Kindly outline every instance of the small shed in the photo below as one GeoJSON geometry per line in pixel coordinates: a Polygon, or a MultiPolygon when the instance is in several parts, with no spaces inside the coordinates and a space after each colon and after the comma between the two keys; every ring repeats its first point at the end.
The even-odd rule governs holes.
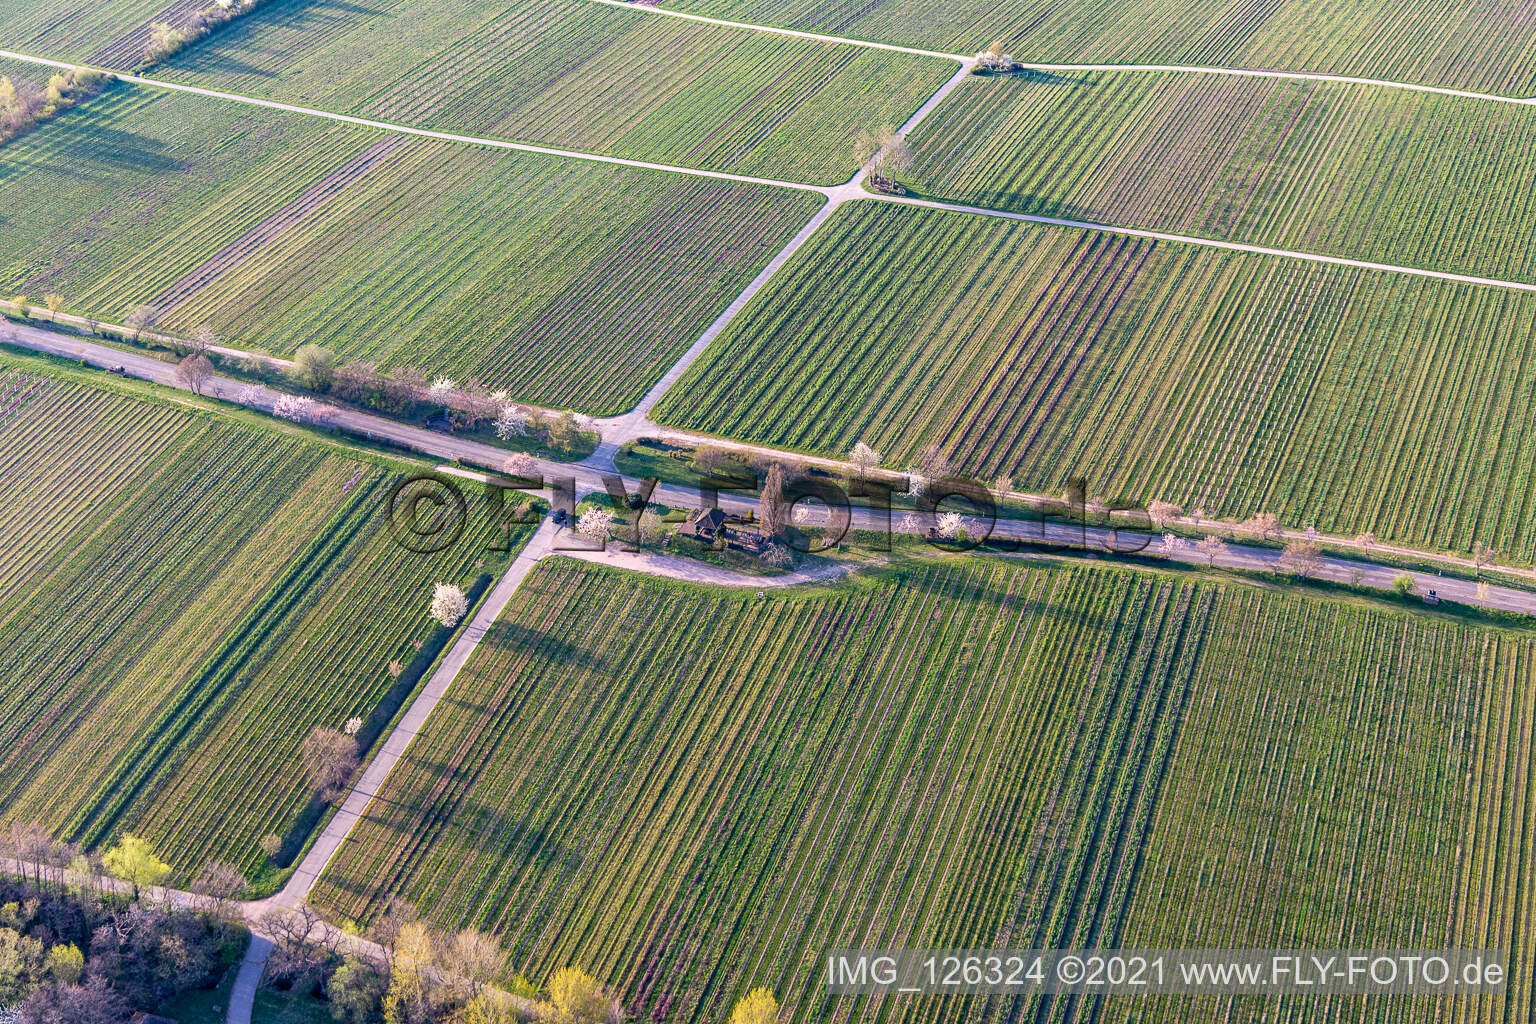
{"type": "Polygon", "coordinates": [[[713,543],[723,531],[728,518],[720,508],[711,508],[700,512],[679,526],[676,531],[677,536],[689,537],[707,543],[713,543]]]}

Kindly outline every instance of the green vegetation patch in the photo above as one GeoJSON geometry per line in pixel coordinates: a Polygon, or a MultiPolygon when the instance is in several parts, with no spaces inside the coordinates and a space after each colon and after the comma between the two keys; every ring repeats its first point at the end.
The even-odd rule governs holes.
{"type": "Polygon", "coordinates": [[[630,408],[818,207],[821,197],[791,191],[438,142],[131,86],[121,86],[0,149],[0,172],[9,202],[0,224],[0,292],[64,296],[66,309],[120,323],[140,304],[158,309],[160,329],[183,334],[211,326],[230,345],[290,355],[306,341],[326,345],[349,359],[481,381],[522,401],[610,414],[630,408]]]}
{"type": "Polygon", "coordinates": [[[1524,398],[1536,384],[1528,343],[1536,329],[1536,295],[1349,268],[865,202],[842,209],[714,343],[657,407],[656,418],[672,425],[828,455],[842,455],[859,439],[875,446],[889,468],[905,468],[930,443],[947,453],[954,467],[988,481],[1004,475],[1026,490],[1059,494],[1073,476],[1087,477],[1091,493],[1245,518],[1269,510],[1289,524],[1347,535],[1366,531],[1421,547],[1468,551],[1477,540],[1520,562],[1536,556],[1530,450],[1536,436],[1536,412],[1524,398]]]}
{"type": "Polygon", "coordinates": [[[713,26],[578,0],[519,0],[509,5],[466,5],[458,0],[392,0],[364,6],[281,0],[263,7],[177,59],[165,74],[181,81],[416,126],[751,175],[832,185],[852,176],[859,137],[892,133],[956,70],[952,63],[937,59],[713,26]]]}
{"type": "MultiPolygon", "coordinates": [[[[830,591],[755,599],[555,561],[539,567],[455,685],[455,700],[441,707],[317,889],[319,903],[354,919],[373,920],[397,893],[445,925],[486,927],[502,937],[516,969],[533,978],[575,961],[617,984],[631,1017],[717,1022],[750,986],[773,988],[791,1021],[882,1018],[890,1003],[829,999],[818,966],[826,950],[860,945],[923,948],[1113,948],[1126,941],[1221,946],[1206,924],[1233,920],[1237,945],[1494,945],[1520,926],[1521,890],[1484,883],[1530,869],[1534,846],[1493,810],[1518,794],[1531,767],[1528,743],[1490,750],[1505,715],[1530,728],[1530,641],[1332,602],[1081,566],[1051,570],[978,560],[940,563],[830,591]],[[1472,783],[1468,772],[1496,757],[1499,771],[1472,783]]],[[[897,1020],[974,1020],[983,1003],[950,997],[905,1002],[897,1020]]],[[[999,1019],[1046,1019],[1049,1007],[1002,1002],[999,1019]]],[[[1158,1018],[1225,1019],[1216,999],[1158,1018]]],[[[1436,1007],[1398,1005],[1381,1020],[1430,1020],[1436,1007]]],[[[1117,1021],[1151,1011],[1140,1000],[1107,1008],[1117,1021]]],[[[1528,973],[1511,990],[1528,998],[1528,973]]]]}
{"type": "Polygon", "coordinates": [[[7,0],[0,8],[0,47],[54,60],[66,60],[130,71],[142,64],[151,41],[151,25],[160,22],[182,30],[191,25],[198,12],[213,5],[214,0],[7,0]]]}
{"type": "Polygon", "coordinates": [[[396,891],[444,924],[476,924],[502,935],[520,972],[536,979],[573,962],[621,987],[631,1017],[647,1018],[663,1006],[669,1021],[720,1020],[749,983],[770,985],[799,1016],[828,1007],[814,964],[829,947],[907,937],[914,946],[987,945],[1007,926],[1058,934],[1063,909],[1090,905],[1109,923],[1120,919],[1135,863],[1111,855],[1118,840],[1133,848],[1150,823],[1211,599],[1189,586],[1091,574],[1031,572],[990,564],[944,566],[906,582],[810,596],[725,595],[557,561],[537,569],[424,733],[318,888],[317,901],[349,917],[372,919],[396,891]]]}
{"type": "Polygon", "coordinates": [[[1006,52],[1020,60],[1045,63],[1182,64],[1323,72],[1452,87],[1525,97],[1536,94],[1536,65],[1530,58],[1536,43],[1536,22],[1523,0],[1240,0],[944,0],[895,0],[873,4],[860,0],[669,0],[667,6],[729,19],[970,54],[1000,40],[1006,52]]]}
{"type": "Polygon", "coordinates": [[[1190,74],[1113,72],[968,78],[911,137],[918,164],[904,180],[920,193],[967,204],[1223,239],[1280,248],[1505,279],[1536,280],[1536,249],[1527,243],[1536,231],[1536,107],[1331,83],[1190,74]]]}
{"type": "Polygon", "coordinates": [[[400,471],[268,429],[235,426],[175,403],[132,398],[34,370],[0,366],[0,637],[0,797],[4,821],[34,821],[59,838],[101,848],[125,830],[144,836],[185,882],[211,856],[231,862],[257,881],[272,875],[297,852],[318,816],[299,750],[317,725],[339,730],[352,717],[360,719],[359,741],[371,744],[421,668],[413,663],[440,648],[446,633],[426,616],[434,583],[455,583],[470,591],[502,558],[488,551],[490,523],[482,516],[458,543],[435,555],[411,554],[396,543],[389,526],[389,497],[400,471]]]}

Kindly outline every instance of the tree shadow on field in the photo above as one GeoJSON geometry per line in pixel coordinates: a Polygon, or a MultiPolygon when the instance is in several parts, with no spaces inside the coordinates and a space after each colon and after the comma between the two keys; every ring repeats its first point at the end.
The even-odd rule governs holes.
{"type": "MultiPolygon", "coordinates": [[[[54,173],[85,177],[90,170],[111,171],[130,170],[148,174],[167,174],[181,170],[186,163],[172,155],[164,142],[131,132],[94,125],[74,125],[72,130],[51,133],[46,151],[39,154],[54,173]]],[[[24,162],[0,164],[0,180],[25,167],[24,162]]]]}
{"type": "Polygon", "coordinates": [[[531,825],[499,808],[467,798],[452,811],[447,821],[443,838],[461,849],[503,860],[515,859],[537,870],[573,871],[581,866],[582,858],[579,853],[553,838],[547,830],[531,825]]]}
{"type": "Polygon", "coordinates": [[[234,56],[232,52],[237,52],[235,47],[227,46],[221,49],[212,48],[196,51],[195,59],[177,62],[177,66],[180,70],[196,73],[206,73],[270,79],[278,78],[278,72],[251,64],[234,56]]]}
{"type": "Polygon", "coordinates": [[[909,578],[903,585],[907,590],[907,600],[914,603],[926,602],[930,593],[937,598],[927,621],[908,623],[911,628],[931,628],[950,616],[953,604],[963,605],[956,615],[967,617],[980,613],[990,616],[1004,615],[1018,623],[1043,616],[1053,622],[1071,621],[1095,624],[1107,621],[1107,616],[1082,604],[1063,602],[1052,596],[1066,589],[1059,585],[1037,587],[1021,577],[1034,569],[1044,569],[1063,575],[1072,568],[1050,560],[1030,556],[1038,553],[1025,546],[1016,553],[1003,553],[987,547],[978,550],[988,557],[981,572],[965,570],[949,573],[940,569],[925,577],[909,578]],[[994,557],[1003,562],[999,573],[994,557]]]}
{"type": "Polygon", "coordinates": [[[554,665],[601,671],[606,667],[606,662],[593,651],[545,631],[530,628],[519,623],[499,621],[487,633],[484,642],[501,651],[532,654],[539,661],[554,665]]]}

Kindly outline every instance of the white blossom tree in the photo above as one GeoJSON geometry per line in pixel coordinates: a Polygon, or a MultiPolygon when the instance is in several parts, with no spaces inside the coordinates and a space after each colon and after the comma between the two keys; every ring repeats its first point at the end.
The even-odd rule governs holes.
{"type": "Polygon", "coordinates": [[[458,388],[458,382],[451,378],[440,376],[431,383],[428,389],[430,396],[437,401],[446,401],[458,388]]]}
{"type": "Polygon", "coordinates": [[[430,616],[446,627],[452,628],[463,618],[467,611],[467,598],[462,589],[454,585],[440,583],[435,585],[429,611],[430,616]]]}
{"type": "Polygon", "coordinates": [[[525,436],[530,432],[530,423],[529,418],[513,406],[507,405],[502,407],[495,423],[495,430],[498,437],[503,440],[509,440],[514,437],[525,436]]]}
{"type": "Polygon", "coordinates": [[[1160,553],[1166,557],[1173,557],[1184,549],[1186,543],[1172,532],[1163,534],[1160,545],[1160,553]]]}
{"type": "Polygon", "coordinates": [[[1256,535],[1262,539],[1268,539],[1279,536],[1281,529],[1281,525],[1278,518],[1274,513],[1263,512],[1255,515],[1244,524],[1244,528],[1249,532],[1256,535]]]}
{"type": "Polygon", "coordinates": [[[1300,578],[1305,579],[1316,575],[1323,565],[1321,546],[1314,540],[1296,540],[1286,545],[1281,556],[1280,563],[1283,568],[1300,578]]]}
{"type": "Polygon", "coordinates": [[[848,454],[848,460],[859,468],[861,477],[880,464],[880,454],[873,448],[861,440],[853,445],[848,454]]]}
{"type": "Polygon", "coordinates": [[[316,419],[318,405],[313,398],[285,394],[275,403],[273,411],[276,416],[296,423],[310,423],[316,419]]]}
{"type": "Polygon", "coordinates": [[[1182,511],[1181,507],[1172,503],[1164,501],[1152,501],[1148,507],[1147,512],[1149,519],[1156,528],[1165,529],[1182,511]]]}
{"type": "Polygon", "coordinates": [[[530,478],[537,474],[538,465],[532,456],[525,453],[517,453],[504,460],[502,467],[504,472],[511,476],[521,478],[530,478]]]}
{"type": "Polygon", "coordinates": [[[605,540],[610,536],[614,517],[611,511],[598,507],[593,507],[584,511],[579,518],[576,527],[578,533],[593,540],[605,540]]]}
{"type": "Polygon", "coordinates": [[[942,513],[937,516],[935,529],[939,537],[951,540],[957,538],[965,528],[965,519],[961,513],[951,511],[942,513]]]}

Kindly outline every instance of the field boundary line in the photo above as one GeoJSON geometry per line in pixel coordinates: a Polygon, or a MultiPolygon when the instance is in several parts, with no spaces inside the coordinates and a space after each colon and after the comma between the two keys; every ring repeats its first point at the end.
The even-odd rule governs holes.
{"type": "Polygon", "coordinates": [[[62,69],[84,68],[131,84],[200,96],[359,126],[376,130],[411,135],[428,139],[664,172],[770,187],[786,188],[825,194],[840,186],[826,186],[764,178],[705,169],[684,167],[578,151],[565,150],[500,139],[487,138],[415,127],[263,99],[75,63],[64,62],[8,50],[0,50],[0,58],[62,69]]]}
{"type": "Polygon", "coordinates": [[[1188,73],[1235,77],[1302,80],[1365,87],[1395,89],[1490,102],[1523,105],[1536,105],[1536,97],[1518,97],[1416,83],[1344,75],[1322,72],[1218,66],[1138,64],[1059,64],[1022,62],[1021,66],[1028,70],[1046,73],[1077,72],[1095,72],[1188,73]]]}
{"type": "MultiPolygon", "coordinates": [[[[1366,87],[1391,88],[1493,102],[1536,105],[1536,97],[1518,97],[1416,83],[1312,71],[1289,71],[1281,69],[1167,64],[1063,63],[1020,61],[1019,66],[1027,70],[1047,73],[1066,72],[1092,72],[1193,73],[1247,77],[1307,80],[1366,87]]],[[[869,48],[965,62],[975,60],[970,56],[898,44],[840,36],[778,26],[736,21],[624,0],[587,0],[594,3],[724,27],[787,36],[832,44],[869,48]]]]}
{"type": "Polygon", "coordinates": [[[626,0],[588,0],[593,3],[633,10],[638,12],[682,19],[716,26],[790,37],[831,44],[852,46],[896,52],[919,56],[964,62],[972,59],[963,55],[925,49],[917,47],[836,36],[795,29],[728,20],[695,13],[630,2],[626,0]]]}
{"type": "MultiPolygon", "coordinates": [[[[457,143],[748,184],[818,193],[837,203],[856,198],[1028,222],[1070,229],[1097,231],[1265,255],[1486,286],[1536,292],[1536,284],[1281,249],[1215,239],[1021,213],[912,197],[883,195],[862,190],[863,171],[842,185],[816,185],[712,171],[417,128],[133,75],[108,69],[91,69],[126,82],[380,130],[457,143]]],[[[899,135],[910,131],[970,72],[964,63],[961,68],[903,126],[899,135]]],[[[58,68],[90,67],[0,49],[0,57],[58,68]]]]}
{"type": "Polygon", "coordinates": [[[1400,274],[1474,285],[1536,292],[1536,283],[1523,282],[1334,256],[1130,227],[1020,213],[912,197],[879,195],[870,194],[870,198],[889,203],[928,208],[950,212],[1007,219],[1055,227],[1117,234],[1173,243],[1196,245],[1257,255],[1272,256],[1365,270],[1400,274]]]}

